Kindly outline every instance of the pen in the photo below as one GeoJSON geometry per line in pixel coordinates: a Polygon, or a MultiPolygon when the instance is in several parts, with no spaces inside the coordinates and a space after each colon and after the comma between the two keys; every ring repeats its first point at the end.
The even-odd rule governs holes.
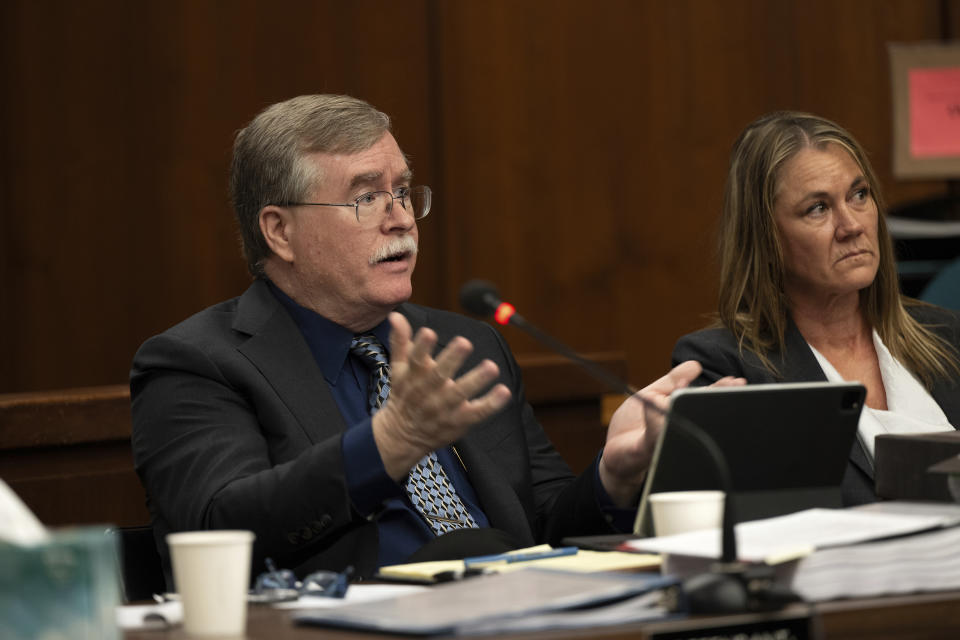
{"type": "Polygon", "coordinates": [[[511,563],[535,560],[554,557],[573,555],[578,552],[578,548],[574,546],[567,546],[548,550],[522,553],[507,553],[473,557],[464,559],[465,566],[469,567],[473,565],[497,563],[511,563]]]}

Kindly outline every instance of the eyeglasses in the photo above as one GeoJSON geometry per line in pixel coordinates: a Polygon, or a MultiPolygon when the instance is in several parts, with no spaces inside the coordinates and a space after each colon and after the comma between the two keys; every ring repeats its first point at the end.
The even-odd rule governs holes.
{"type": "Polygon", "coordinates": [[[348,567],[341,573],[330,571],[320,571],[309,574],[300,582],[290,569],[277,569],[272,560],[268,558],[265,562],[269,570],[259,575],[248,597],[250,602],[269,603],[297,600],[301,596],[314,596],[336,598],[343,598],[348,590],[350,577],[353,573],[353,566],[348,567]]]}
{"type": "Polygon", "coordinates": [[[432,194],[430,187],[423,185],[410,187],[399,187],[392,193],[385,191],[374,191],[363,194],[350,203],[287,202],[276,206],[323,206],[354,207],[358,223],[380,220],[379,216],[392,210],[393,202],[398,201],[405,211],[411,213],[415,220],[420,220],[427,216],[431,208],[432,194]]]}

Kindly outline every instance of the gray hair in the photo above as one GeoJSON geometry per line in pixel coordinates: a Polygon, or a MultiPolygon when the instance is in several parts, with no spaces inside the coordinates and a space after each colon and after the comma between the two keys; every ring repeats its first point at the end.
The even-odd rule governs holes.
{"type": "Polygon", "coordinates": [[[243,250],[250,272],[256,277],[264,276],[263,261],[272,254],[260,230],[259,213],[266,205],[300,201],[308,197],[311,186],[321,177],[304,161],[306,154],[317,152],[353,154],[370,148],[390,129],[390,118],[363,100],[341,95],[304,95],[271,105],[257,115],[235,138],[229,184],[231,199],[239,226],[243,250]]]}

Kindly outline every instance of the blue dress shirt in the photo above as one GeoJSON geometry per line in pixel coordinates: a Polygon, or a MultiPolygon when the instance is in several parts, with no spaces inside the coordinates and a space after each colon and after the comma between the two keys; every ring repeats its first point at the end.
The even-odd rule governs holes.
{"type": "MultiPolygon", "coordinates": [[[[379,547],[378,566],[401,563],[436,535],[410,501],[403,486],[392,480],[387,474],[374,440],[368,399],[371,371],[361,359],[349,352],[354,335],[351,331],[298,304],[271,282],[271,291],[289,312],[300,329],[327,383],[347,426],[341,442],[347,485],[354,508],[362,515],[366,516],[380,511],[378,518],[379,547]]],[[[456,492],[479,527],[489,527],[489,522],[459,460],[449,446],[435,452],[456,492]]],[[[389,352],[389,323],[385,321],[370,330],[389,352]]]]}

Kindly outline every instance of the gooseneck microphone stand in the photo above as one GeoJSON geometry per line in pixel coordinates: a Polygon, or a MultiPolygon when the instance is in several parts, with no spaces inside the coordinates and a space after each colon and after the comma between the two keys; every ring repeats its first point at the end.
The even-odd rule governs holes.
{"type": "MultiPolygon", "coordinates": [[[[793,593],[772,588],[772,571],[763,567],[748,567],[737,560],[737,549],[734,525],[736,521],[732,499],[733,487],[730,471],[724,455],[711,436],[687,418],[675,414],[671,416],[671,427],[699,445],[711,459],[717,479],[725,494],[722,522],[722,550],[720,562],[714,565],[711,572],[695,575],[683,582],[687,609],[692,613],[727,613],[749,611],[770,610],[798,600],[793,593]]],[[[614,392],[626,394],[662,416],[666,415],[665,410],[639,396],[636,389],[590,360],[585,358],[525,320],[512,305],[501,300],[497,289],[492,283],[482,280],[471,280],[460,289],[460,301],[463,308],[472,314],[483,317],[493,316],[498,323],[518,327],[552,350],[576,363],[614,392]]]]}

